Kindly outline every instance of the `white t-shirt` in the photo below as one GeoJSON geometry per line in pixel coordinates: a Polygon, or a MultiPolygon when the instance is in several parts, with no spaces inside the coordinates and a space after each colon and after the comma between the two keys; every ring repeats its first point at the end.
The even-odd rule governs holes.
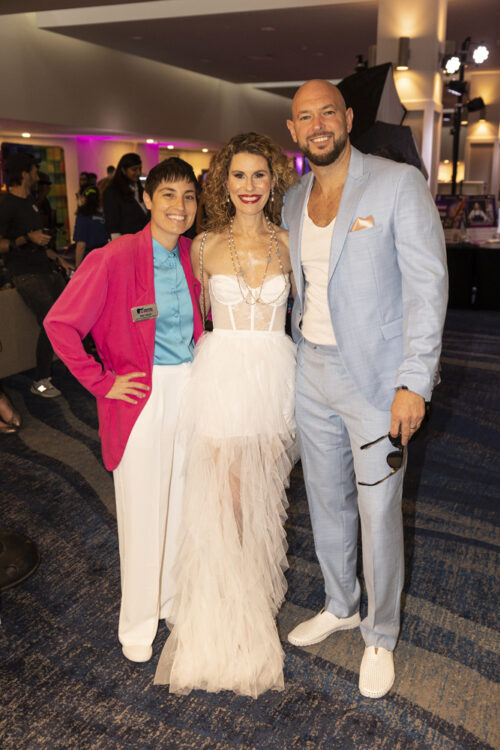
{"type": "Polygon", "coordinates": [[[324,345],[336,345],[336,341],[330,314],[327,294],[329,266],[332,236],[335,223],[335,218],[325,227],[317,227],[309,216],[306,204],[305,210],[301,241],[301,258],[305,281],[305,304],[301,330],[304,337],[312,343],[324,345]]]}

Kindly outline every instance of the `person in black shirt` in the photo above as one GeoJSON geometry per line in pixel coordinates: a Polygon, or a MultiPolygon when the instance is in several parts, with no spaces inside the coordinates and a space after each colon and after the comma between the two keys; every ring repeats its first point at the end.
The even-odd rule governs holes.
{"type": "Polygon", "coordinates": [[[45,231],[43,217],[31,193],[38,181],[38,167],[33,157],[25,152],[16,152],[7,158],[4,169],[7,176],[8,190],[7,194],[0,203],[0,252],[17,290],[26,304],[34,314],[41,327],[36,350],[36,369],[35,380],[30,388],[32,392],[45,398],[60,396],[60,391],[51,383],[53,349],[42,325],[44,317],[65,286],[65,282],[61,274],[56,271],[50,259],[55,260],[67,270],[71,269],[68,263],[48,247],[52,236],[45,231]]]}
{"type": "Polygon", "coordinates": [[[139,179],[142,171],[142,163],[140,157],[134,153],[128,153],[121,157],[109,186],[103,192],[103,208],[107,231],[112,240],[123,234],[136,233],[145,227],[149,219],[149,214],[143,202],[143,189],[139,179]]]}
{"type": "Polygon", "coordinates": [[[51,236],[51,241],[48,246],[55,249],[56,245],[56,235],[57,229],[56,212],[51,205],[48,197],[51,190],[52,184],[49,175],[43,172],[39,171],[39,176],[38,185],[32,193],[35,197],[35,201],[39,211],[42,216],[43,226],[45,230],[49,230],[48,232],[51,236]]]}

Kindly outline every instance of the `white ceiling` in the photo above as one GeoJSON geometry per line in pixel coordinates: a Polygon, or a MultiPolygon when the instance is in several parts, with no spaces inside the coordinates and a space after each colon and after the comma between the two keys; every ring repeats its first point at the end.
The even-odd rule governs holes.
{"type": "MultiPolygon", "coordinates": [[[[377,18],[377,0],[315,0],[253,0],[250,10],[239,10],[234,0],[108,0],[25,0],[2,0],[0,12],[39,11],[37,19],[40,26],[71,37],[237,83],[295,82],[315,77],[341,79],[353,72],[357,54],[368,56],[368,47],[376,42],[377,18]]],[[[448,0],[447,39],[455,40],[458,47],[469,34],[476,41],[484,41],[490,48],[490,58],[480,69],[500,69],[500,1],[492,0],[448,0]]],[[[289,94],[285,88],[273,92],[289,94]]]]}

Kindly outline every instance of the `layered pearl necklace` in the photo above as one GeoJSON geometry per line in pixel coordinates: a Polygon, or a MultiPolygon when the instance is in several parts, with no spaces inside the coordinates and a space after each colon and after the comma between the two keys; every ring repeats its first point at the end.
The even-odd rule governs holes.
{"type": "Polygon", "coordinates": [[[275,227],[269,219],[265,216],[270,235],[269,249],[266,258],[266,264],[261,282],[259,287],[252,288],[246,280],[245,275],[235,245],[233,231],[234,216],[229,223],[228,239],[229,249],[234,272],[237,279],[241,295],[244,302],[249,305],[254,305],[258,303],[265,304],[273,304],[281,297],[287,286],[288,280],[284,270],[279,249],[279,244],[275,227]],[[284,287],[276,297],[272,300],[265,302],[261,299],[264,284],[273,255],[273,248],[279,263],[280,270],[284,280],[284,287]]]}

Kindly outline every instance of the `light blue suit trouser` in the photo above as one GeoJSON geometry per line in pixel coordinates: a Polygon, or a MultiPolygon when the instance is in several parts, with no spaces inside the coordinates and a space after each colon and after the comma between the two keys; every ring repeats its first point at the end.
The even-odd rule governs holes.
{"type": "Polygon", "coordinates": [[[325,581],[326,609],[341,618],[353,615],[359,608],[360,586],[356,576],[358,515],[361,523],[364,577],[368,596],[368,612],[360,626],[366,644],[393,650],[398,636],[400,619],[400,600],[404,576],[404,562],[402,508],[402,486],[405,466],[379,485],[372,487],[358,486],[355,479],[373,483],[391,472],[386,460],[387,454],[394,449],[388,438],[362,452],[360,446],[389,432],[391,411],[379,410],[369,403],[359,391],[344,366],[337,347],[315,345],[303,340],[299,343],[297,364],[296,416],[305,481],[317,555],[325,581]]]}

